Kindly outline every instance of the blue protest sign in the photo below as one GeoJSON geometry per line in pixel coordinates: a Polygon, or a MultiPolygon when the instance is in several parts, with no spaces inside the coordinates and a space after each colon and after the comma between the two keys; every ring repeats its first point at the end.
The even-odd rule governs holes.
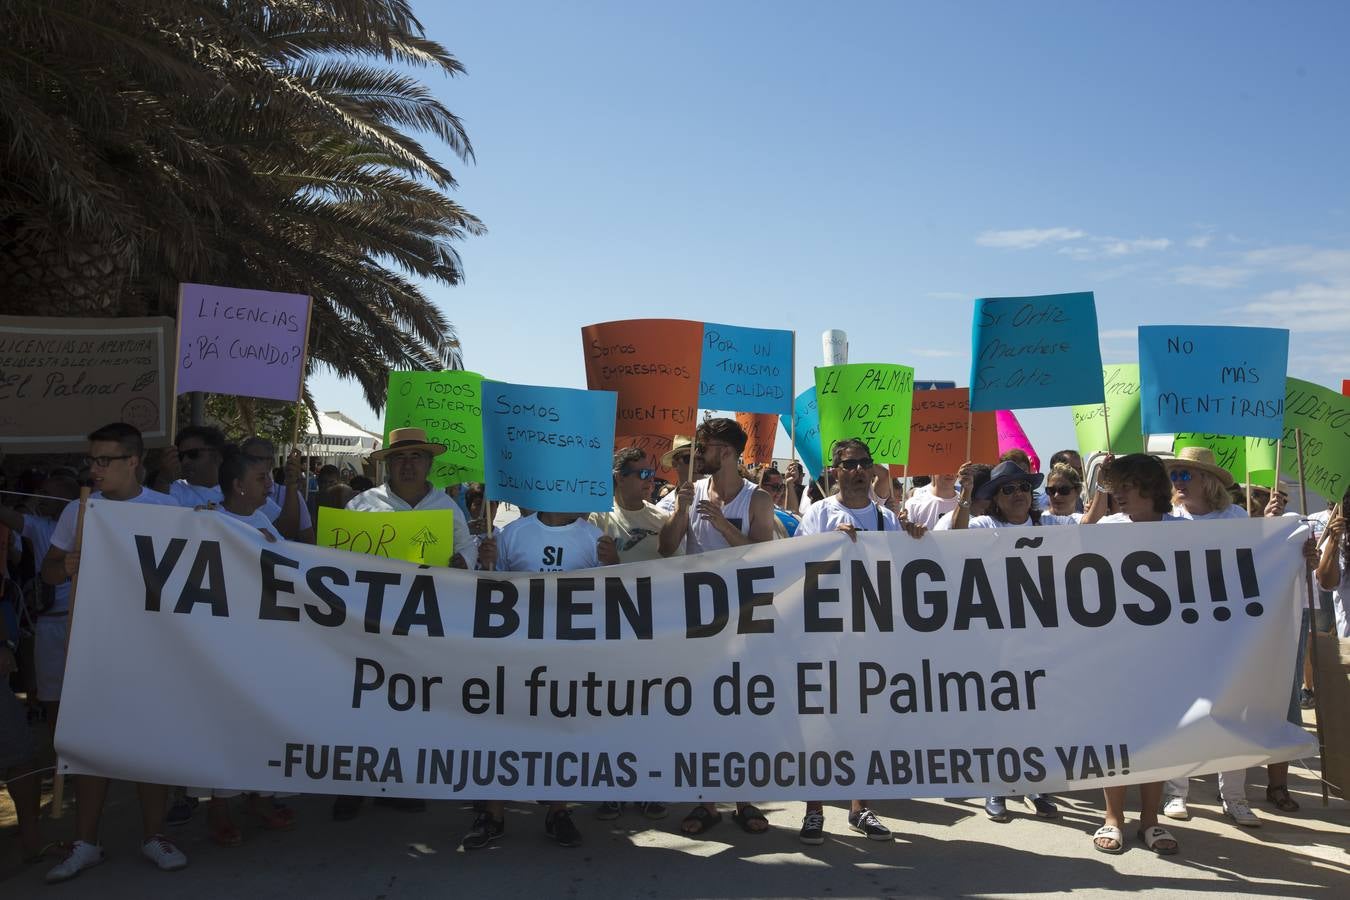
{"type": "Polygon", "coordinates": [[[617,393],[524,385],[484,380],[481,387],[486,495],[489,499],[506,501],[528,509],[549,512],[604,512],[612,509],[612,469],[617,393]]]}
{"type": "Polygon", "coordinates": [[[793,332],[704,323],[700,370],[699,403],[700,408],[740,412],[785,414],[791,412],[793,363],[793,332]]]}
{"type": "Polygon", "coordinates": [[[1289,331],[1284,329],[1219,326],[1146,326],[1138,328],[1142,425],[1145,434],[1195,432],[1277,439],[1283,438],[1284,410],[1289,331]]]}
{"type": "Polygon", "coordinates": [[[1094,295],[1090,292],[1013,298],[977,299],[974,312],[970,402],[971,411],[1009,410],[1100,403],[1104,400],[1094,295]]]}
{"type": "MultiPolygon", "coordinates": [[[[814,479],[819,478],[822,470],[823,459],[821,448],[821,437],[820,420],[815,387],[811,386],[797,396],[794,402],[796,426],[795,447],[810,475],[814,479]]],[[[790,416],[785,415],[780,417],[784,429],[791,436],[792,420],[790,416]]]]}

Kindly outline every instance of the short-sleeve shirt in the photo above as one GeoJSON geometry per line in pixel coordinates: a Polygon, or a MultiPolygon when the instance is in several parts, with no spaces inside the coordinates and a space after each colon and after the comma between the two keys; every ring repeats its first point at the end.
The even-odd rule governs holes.
{"type": "Polygon", "coordinates": [[[348,502],[346,509],[355,511],[391,512],[453,509],[453,542],[452,553],[463,558],[468,568],[473,569],[477,563],[477,543],[459,507],[449,495],[432,487],[413,507],[392,491],[388,484],[384,483],[373,487],[356,495],[348,502]]]}
{"type": "Polygon", "coordinates": [[[969,520],[968,529],[981,529],[1011,527],[1026,527],[1039,524],[1041,526],[1072,525],[1077,524],[1082,515],[1059,516],[1051,514],[1042,514],[1038,523],[1030,519],[1018,526],[1008,522],[999,520],[987,515],[975,517],[969,520]]]}
{"type": "MultiPolygon", "coordinates": [[[[671,514],[661,510],[655,505],[644,501],[642,508],[637,510],[623,509],[616,501],[612,509],[607,512],[590,514],[589,521],[615,540],[621,562],[647,561],[661,559],[658,536],[661,530],[671,519],[671,514]]],[[[677,548],[673,556],[682,554],[682,548],[677,548]]]]}
{"type": "MultiPolygon", "coordinates": [[[[77,501],[68,504],[60,515],[51,538],[51,545],[65,552],[69,552],[74,548],[76,540],[76,528],[80,505],[77,501]]],[[[114,502],[138,503],[174,507],[181,506],[171,496],[142,487],[139,494],[126,500],[114,502]]],[[[104,499],[101,490],[90,494],[90,501],[104,499]]]]}
{"type": "Polygon", "coordinates": [[[949,498],[938,497],[929,486],[919,490],[905,502],[904,507],[910,522],[932,529],[942,516],[955,510],[960,500],[956,494],[949,498]]]}
{"type": "MultiPolygon", "coordinates": [[[[1116,513],[1105,516],[1098,521],[1098,524],[1134,524],[1133,520],[1125,513],[1116,513]]],[[[1159,521],[1164,522],[1174,522],[1183,521],[1182,518],[1172,514],[1164,514],[1159,521]]]]}
{"type": "MultiPolygon", "coordinates": [[[[50,547],[57,524],[57,520],[31,514],[24,514],[23,519],[22,537],[32,542],[34,558],[39,565],[45,558],[50,547]]],[[[68,611],[69,607],[70,582],[67,580],[54,588],[54,603],[47,613],[52,614],[68,611]]],[[[78,503],[73,504],[78,508],[78,503]]]]}
{"type": "Polygon", "coordinates": [[[828,497],[812,505],[803,516],[796,532],[797,536],[811,535],[836,531],[841,525],[850,524],[859,531],[899,531],[899,524],[894,514],[884,506],[872,503],[857,509],[845,506],[836,495],[828,497]]]}
{"type": "Polygon", "coordinates": [[[1230,504],[1227,508],[1196,516],[1187,511],[1184,505],[1177,505],[1173,507],[1172,514],[1180,519],[1199,521],[1209,520],[1242,519],[1250,518],[1249,513],[1241,506],[1237,504],[1230,504]]]}
{"type": "Polygon", "coordinates": [[[600,529],[584,517],[563,526],[550,526],[541,522],[536,515],[514,520],[503,528],[497,540],[498,548],[497,570],[502,571],[535,572],[562,572],[601,566],[598,556],[597,542],[603,535],[600,529]]]}
{"type": "Polygon", "coordinates": [[[256,510],[252,514],[245,516],[234,513],[221,506],[216,510],[229,518],[271,535],[274,540],[282,540],[272,522],[267,516],[262,507],[256,510]]]}

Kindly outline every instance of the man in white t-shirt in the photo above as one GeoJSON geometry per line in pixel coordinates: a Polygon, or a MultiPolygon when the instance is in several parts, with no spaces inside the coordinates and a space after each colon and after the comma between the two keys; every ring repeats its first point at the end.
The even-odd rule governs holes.
{"type": "Polygon", "coordinates": [[[954,510],[959,502],[956,490],[957,477],[953,474],[936,474],[929,485],[919,489],[905,502],[904,507],[909,521],[931,530],[942,516],[954,510]]]}
{"type": "MultiPolygon", "coordinates": [[[[541,512],[514,520],[505,526],[497,537],[483,539],[479,548],[479,560],[481,568],[499,571],[562,572],[618,564],[619,558],[614,539],[587,520],[584,513],[541,512]]],[[[476,805],[475,819],[460,845],[467,850],[481,849],[504,834],[504,802],[487,801],[476,805]]],[[[551,801],[544,822],[546,834],[561,846],[574,847],[582,844],[582,836],[572,819],[565,802],[551,801]]]]}
{"type": "Polygon", "coordinates": [[[673,516],[647,501],[654,470],[646,466],[646,455],[639,447],[627,447],[616,452],[613,463],[614,497],[612,509],[605,513],[590,513],[589,521],[615,541],[621,562],[649,561],[681,553],[676,543],[672,552],[662,554],[659,537],[662,531],[673,528],[673,516]]]}
{"type": "MultiPolygon", "coordinates": [[[[89,499],[179,506],[170,496],[143,488],[136,476],[144,453],[141,433],[129,424],[119,422],[103,426],[89,435],[88,463],[95,491],[89,499]]],[[[77,839],[71,844],[64,860],[47,873],[46,880],[51,883],[69,880],[104,859],[98,840],[99,823],[110,779],[81,774],[76,783],[77,815],[77,839]]],[[[183,869],[188,859],[162,832],[168,787],[141,783],[137,785],[141,803],[143,830],[142,855],[164,871],[183,869]]],[[[51,538],[51,545],[42,563],[42,577],[48,584],[59,585],[76,575],[79,565],[76,528],[80,504],[70,502],[62,512],[51,538]]],[[[98,602],[98,582],[89,582],[81,594],[83,603],[98,602]]]]}
{"type": "MultiPolygon", "coordinates": [[[[843,531],[855,542],[858,531],[906,531],[914,537],[922,537],[928,528],[918,523],[901,523],[890,509],[873,499],[874,464],[870,450],[864,441],[855,438],[836,442],[831,451],[831,476],[839,491],[810,506],[797,529],[796,537],[843,531]]],[[[867,806],[863,800],[850,800],[849,828],[871,840],[888,841],[894,839],[892,833],[867,806]]],[[[810,846],[824,843],[823,801],[812,800],[807,802],[799,839],[810,846]]]]}

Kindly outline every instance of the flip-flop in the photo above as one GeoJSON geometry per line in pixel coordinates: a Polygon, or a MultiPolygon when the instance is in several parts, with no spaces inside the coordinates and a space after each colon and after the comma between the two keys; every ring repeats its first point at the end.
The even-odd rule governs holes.
{"type": "Polygon", "coordinates": [[[1145,828],[1140,828],[1137,833],[1138,838],[1152,851],[1161,856],[1175,855],[1179,849],[1179,842],[1166,829],[1156,825],[1145,828]],[[1157,845],[1161,841],[1170,841],[1173,845],[1169,848],[1162,848],[1157,845]]]}
{"type": "Polygon", "coordinates": [[[1093,834],[1093,846],[1097,851],[1113,855],[1122,853],[1124,849],[1124,835],[1119,827],[1108,825],[1103,825],[1093,834]],[[1097,842],[1102,839],[1107,839],[1115,841],[1115,847],[1107,847],[1097,842]]]}
{"type": "Polygon", "coordinates": [[[744,832],[751,834],[765,834],[769,829],[767,818],[759,809],[752,804],[748,804],[732,815],[732,820],[738,824],[744,832]],[[763,822],[765,827],[759,829],[751,828],[751,823],[756,821],[763,822]]]}
{"type": "Polygon", "coordinates": [[[38,863],[52,856],[58,856],[68,849],[68,845],[63,842],[50,842],[40,848],[32,854],[20,857],[23,865],[30,865],[38,863]],[[54,854],[53,851],[60,851],[54,854]]]}
{"type": "Polygon", "coordinates": [[[723,817],[720,811],[711,811],[699,804],[685,816],[681,823],[681,832],[688,836],[700,836],[721,822],[723,817]],[[698,826],[693,830],[689,830],[685,826],[692,822],[698,826]]]}

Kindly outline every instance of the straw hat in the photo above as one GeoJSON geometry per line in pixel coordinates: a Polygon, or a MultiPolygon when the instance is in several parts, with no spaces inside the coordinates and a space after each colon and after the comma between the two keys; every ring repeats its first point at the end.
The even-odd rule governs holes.
{"type": "Polygon", "coordinates": [[[683,450],[689,449],[693,443],[693,439],[689,436],[681,435],[676,435],[673,439],[671,449],[661,456],[661,464],[663,468],[673,468],[673,458],[675,454],[683,450]]]}
{"type": "Polygon", "coordinates": [[[446,452],[446,446],[441,444],[429,442],[425,430],[421,428],[411,427],[393,429],[389,434],[388,445],[380,450],[372,452],[368,457],[373,460],[380,460],[395,452],[408,451],[424,451],[436,456],[446,452]]]}
{"type": "Polygon", "coordinates": [[[1207,447],[1192,446],[1179,449],[1174,458],[1162,459],[1169,475],[1174,468],[1193,469],[1207,473],[1218,479],[1226,488],[1234,485],[1234,478],[1230,472],[1216,464],[1213,450],[1207,447]]]}

